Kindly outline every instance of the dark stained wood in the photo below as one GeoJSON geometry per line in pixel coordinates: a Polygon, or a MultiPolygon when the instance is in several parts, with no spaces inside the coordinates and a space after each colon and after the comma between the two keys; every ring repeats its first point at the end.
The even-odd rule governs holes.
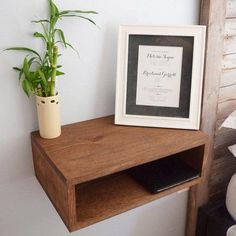
{"type": "Polygon", "coordinates": [[[126,211],[150,202],[170,194],[190,187],[197,184],[201,181],[201,178],[188,182],[162,192],[158,194],[152,194],[147,191],[127,174],[125,173],[120,173],[112,176],[104,177],[100,181],[95,181],[82,187],[77,189],[77,203],[78,207],[77,211],[78,223],[74,227],[74,229],[78,229],[108,218],[115,215],[122,213],[126,211]]]}
{"type": "Polygon", "coordinates": [[[204,159],[205,145],[201,145],[201,146],[196,147],[186,151],[182,152],[178,154],[178,158],[179,158],[184,161],[190,166],[197,170],[201,173],[204,168],[204,159]]]}
{"type": "Polygon", "coordinates": [[[198,210],[199,206],[198,207],[197,197],[198,191],[197,186],[193,186],[190,190],[189,192],[188,201],[187,212],[187,216],[186,233],[187,236],[194,236],[196,231],[196,222],[198,210]]]}
{"type": "Polygon", "coordinates": [[[37,177],[47,194],[70,231],[78,229],[126,211],[177,191],[199,184],[205,176],[205,168],[208,151],[208,139],[207,135],[200,131],[160,129],[153,128],[118,126],[114,125],[112,116],[74,124],[62,127],[62,133],[61,137],[52,140],[48,140],[40,138],[38,132],[32,133],[32,143],[35,171],[37,177]],[[123,172],[132,167],[170,156],[178,153],[178,157],[201,172],[201,177],[154,195],[149,193],[123,172]]]}
{"type": "Polygon", "coordinates": [[[68,186],[64,183],[47,161],[36,145],[33,142],[32,147],[35,173],[38,180],[47,194],[57,211],[66,225],[69,227],[75,223],[76,214],[75,213],[76,208],[74,202],[75,189],[68,186]]]}
{"type": "Polygon", "coordinates": [[[79,124],[68,125],[62,128],[62,136],[53,140],[45,140],[39,137],[38,132],[32,134],[32,139],[43,151],[53,166],[63,177],[68,183],[81,183],[107,175],[148,162],[204,144],[207,139],[207,135],[199,131],[192,131],[149,128],[137,127],[117,126],[113,124],[113,116],[79,123],[79,124]]]}
{"type": "Polygon", "coordinates": [[[202,146],[194,151],[195,157],[197,157],[197,153],[198,151],[198,155],[203,155],[202,172],[202,179],[201,183],[190,188],[188,202],[187,218],[186,231],[186,236],[195,236],[196,232],[197,220],[198,211],[199,207],[203,205],[203,204],[206,199],[206,193],[208,193],[208,184],[207,186],[208,181],[209,171],[208,167],[209,163],[208,159],[209,157],[209,142],[205,142],[204,149],[202,150],[202,146]],[[202,154],[201,151],[205,150],[202,154]]]}

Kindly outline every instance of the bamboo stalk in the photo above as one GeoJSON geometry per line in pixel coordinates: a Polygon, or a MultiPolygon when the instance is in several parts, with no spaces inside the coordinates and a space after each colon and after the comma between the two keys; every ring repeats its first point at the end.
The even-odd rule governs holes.
{"type": "Polygon", "coordinates": [[[50,92],[50,96],[55,96],[55,85],[56,77],[57,67],[58,51],[58,47],[54,45],[53,48],[53,62],[51,66],[52,66],[52,72],[51,81],[50,92]]]}

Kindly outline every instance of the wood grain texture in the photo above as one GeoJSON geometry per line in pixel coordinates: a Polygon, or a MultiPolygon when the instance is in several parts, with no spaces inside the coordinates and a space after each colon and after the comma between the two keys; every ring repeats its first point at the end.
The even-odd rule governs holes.
{"type": "Polygon", "coordinates": [[[216,0],[202,0],[201,5],[201,10],[200,23],[207,26],[207,39],[206,52],[205,63],[204,86],[203,96],[201,129],[208,134],[210,138],[209,149],[209,155],[208,162],[206,165],[206,174],[205,183],[200,186],[197,194],[199,194],[199,204],[201,205],[207,202],[209,196],[208,181],[213,158],[213,151],[214,141],[215,127],[217,119],[218,100],[220,83],[222,63],[222,58],[224,38],[225,23],[226,7],[226,1],[216,0]]]}
{"type": "Polygon", "coordinates": [[[231,71],[236,69],[236,54],[234,53],[230,54],[223,55],[222,68],[223,72],[226,71],[231,71]]]}
{"type": "Polygon", "coordinates": [[[198,190],[199,192],[198,186],[195,186],[191,188],[189,192],[188,201],[187,211],[188,213],[186,229],[186,236],[194,236],[196,231],[196,222],[198,211],[199,206],[198,203],[198,190]]]}
{"type": "Polygon", "coordinates": [[[207,135],[199,131],[176,130],[138,127],[117,126],[113,124],[113,116],[84,122],[78,124],[68,125],[62,128],[62,136],[54,140],[44,140],[40,138],[38,133],[33,133],[32,136],[34,141],[46,154],[49,160],[52,164],[68,183],[75,184],[84,182],[107,175],[148,162],[204,144],[207,140],[207,135]]]}
{"type": "Polygon", "coordinates": [[[224,131],[218,132],[219,133],[215,136],[215,140],[214,147],[216,149],[223,147],[227,147],[227,146],[235,144],[236,136],[236,130],[228,129],[224,129],[224,131]]]}
{"type": "Polygon", "coordinates": [[[235,44],[236,40],[236,36],[231,36],[233,37],[229,37],[225,38],[224,42],[224,46],[223,53],[225,55],[232,53],[236,53],[236,48],[235,44]]]}
{"type": "Polygon", "coordinates": [[[236,100],[236,92],[235,94],[236,89],[236,85],[232,85],[230,86],[226,86],[219,89],[219,103],[235,100],[236,100]]]}
{"type": "Polygon", "coordinates": [[[120,173],[112,176],[104,177],[101,180],[95,181],[87,185],[77,188],[77,201],[78,209],[77,213],[78,219],[78,223],[74,227],[74,229],[79,229],[121,213],[134,208],[155,200],[170,194],[190,187],[200,182],[201,180],[200,178],[175,187],[162,192],[158,194],[151,194],[134,180],[128,174],[124,173],[120,173]]]}
{"type": "Polygon", "coordinates": [[[234,0],[227,0],[226,3],[227,1],[226,10],[226,18],[235,18],[236,16],[236,1],[234,0]]]}
{"type": "Polygon", "coordinates": [[[34,161],[34,165],[36,176],[45,191],[56,209],[59,214],[68,228],[73,225],[76,217],[75,212],[75,204],[73,204],[73,198],[75,195],[75,190],[69,186],[66,185],[57,174],[55,171],[47,161],[42,153],[34,143],[32,143],[32,148],[34,161]]]}
{"type": "Polygon", "coordinates": [[[222,72],[221,79],[220,87],[224,87],[234,85],[236,84],[236,54],[234,54],[230,55],[224,56],[223,60],[230,61],[232,61],[231,62],[224,64],[225,66],[222,72]],[[233,70],[232,68],[233,66],[233,70]]]}
{"type": "Polygon", "coordinates": [[[191,210],[189,210],[188,222],[186,234],[189,235],[194,236],[196,231],[196,224],[198,207],[204,204],[208,201],[210,194],[209,181],[211,173],[211,169],[214,157],[214,140],[217,117],[219,90],[221,83],[222,60],[223,50],[226,44],[225,29],[226,5],[226,1],[216,0],[202,0],[201,5],[200,24],[207,26],[207,39],[206,48],[205,65],[204,82],[203,97],[202,110],[201,129],[209,135],[210,139],[208,147],[209,158],[205,164],[204,173],[204,181],[199,185],[191,189],[189,197],[189,206],[191,210]]]}
{"type": "Polygon", "coordinates": [[[224,33],[225,39],[232,37],[235,37],[236,35],[236,27],[235,29],[236,23],[236,18],[229,18],[231,19],[226,19],[225,22],[225,28],[224,33]]]}
{"type": "Polygon", "coordinates": [[[214,149],[214,156],[216,158],[214,158],[216,162],[217,160],[223,158],[227,158],[228,156],[232,157],[232,153],[229,151],[228,147],[224,146],[222,147],[221,147],[214,149]]]}
{"type": "Polygon", "coordinates": [[[201,205],[202,206],[206,196],[205,197],[206,191],[208,194],[208,185],[205,184],[208,183],[209,174],[208,171],[208,166],[206,166],[210,163],[208,162],[209,154],[209,147],[210,142],[208,142],[204,145],[204,149],[198,148],[198,150],[195,150],[194,155],[199,155],[203,154],[202,173],[201,177],[203,181],[199,184],[192,187],[189,192],[188,203],[187,217],[186,232],[186,236],[195,236],[196,230],[197,221],[198,209],[201,205]]]}
{"type": "Polygon", "coordinates": [[[224,34],[224,45],[223,54],[229,54],[236,53],[236,49],[235,45],[236,39],[236,19],[232,18],[233,19],[225,19],[225,28],[223,32],[224,34]]]}
{"type": "Polygon", "coordinates": [[[211,190],[210,192],[211,196],[218,194],[221,190],[223,192],[226,188],[229,180],[235,171],[236,167],[236,160],[233,156],[228,150],[228,149],[224,147],[218,152],[217,158],[214,159],[212,167],[212,174],[210,180],[210,186],[211,190]],[[226,184],[225,185],[225,186],[222,185],[226,184]]]}
{"type": "MultiPolygon", "coordinates": [[[[218,90],[219,98],[214,101],[218,103],[217,114],[216,119],[218,119],[216,126],[217,129],[222,122],[224,118],[228,116],[235,108],[235,101],[234,95],[235,87],[235,76],[234,78],[236,61],[235,58],[235,54],[231,54],[235,51],[234,45],[235,39],[235,19],[230,19],[226,20],[225,29],[226,30],[222,29],[219,33],[219,37],[224,36],[224,49],[223,53],[229,53],[229,55],[224,55],[222,64],[221,68],[222,70],[221,81],[218,90]]],[[[222,187],[223,182],[225,185],[235,167],[232,165],[233,163],[227,159],[224,158],[224,161],[219,161],[223,156],[225,154],[221,153],[214,156],[219,157],[218,161],[213,160],[211,165],[212,167],[210,178],[210,189],[209,189],[211,197],[219,193],[219,190],[220,189],[224,191],[226,187],[222,187]],[[221,186],[217,191],[217,186],[221,186]],[[228,167],[229,171],[225,171],[228,167]]],[[[225,145],[232,143],[236,135],[232,131],[224,129],[220,131],[216,130],[215,142],[214,145],[217,151],[225,147],[225,145]]],[[[216,84],[216,90],[217,92],[218,81],[214,81],[216,84]]],[[[224,18],[220,17],[221,21],[224,22],[224,18]]],[[[212,122],[213,130],[215,124],[212,122]]],[[[216,0],[213,4],[218,4],[216,0]]],[[[219,18],[214,20],[219,21],[219,18]]],[[[215,14],[217,11],[215,8],[215,14]]],[[[220,60],[221,56],[218,57],[220,60]]]]}
{"type": "MultiPolygon", "coordinates": [[[[211,139],[211,144],[210,148],[211,152],[209,159],[211,163],[207,165],[210,168],[208,177],[209,181],[208,196],[215,198],[218,196],[223,196],[230,177],[236,170],[235,164],[233,159],[227,148],[227,146],[235,143],[236,137],[236,132],[233,130],[224,128],[219,129],[225,118],[236,109],[236,98],[235,94],[236,88],[236,9],[236,0],[230,0],[225,1],[215,0],[217,1],[210,0],[208,1],[203,1],[204,7],[208,7],[208,9],[203,9],[203,13],[208,15],[208,21],[204,21],[208,23],[208,33],[207,56],[209,60],[206,60],[206,72],[205,81],[208,81],[204,89],[208,91],[207,96],[203,98],[210,104],[203,104],[203,111],[206,109],[206,113],[203,112],[202,120],[203,125],[202,129],[210,135],[211,139]],[[211,96],[211,90],[214,95],[215,96],[211,96]]],[[[202,18],[207,20],[207,15],[202,18]]]]}
{"type": "MultiPolygon", "coordinates": [[[[207,135],[200,131],[191,131],[133,127],[117,126],[113,125],[113,116],[93,120],[65,126],[62,129],[62,133],[61,137],[51,140],[41,139],[36,131],[32,135],[32,143],[35,169],[36,175],[55,207],[70,231],[78,229],[108,218],[172,193],[199,184],[205,176],[208,150],[208,139],[207,135]],[[157,194],[151,194],[133,180],[125,171],[131,167],[136,166],[162,158],[168,158],[171,154],[175,154],[189,165],[196,169],[201,173],[201,177],[179,185],[157,194]]],[[[196,212],[196,209],[190,209],[190,216],[192,221],[192,212],[196,212]]],[[[192,226],[188,225],[188,229],[192,231],[192,226]]]]}
{"type": "Polygon", "coordinates": [[[232,100],[228,100],[224,102],[219,103],[218,105],[217,118],[217,122],[218,122],[222,121],[221,122],[229,115],[235,110],[236,110],[236,100],[234,99],[230,99],[232,100]]]}

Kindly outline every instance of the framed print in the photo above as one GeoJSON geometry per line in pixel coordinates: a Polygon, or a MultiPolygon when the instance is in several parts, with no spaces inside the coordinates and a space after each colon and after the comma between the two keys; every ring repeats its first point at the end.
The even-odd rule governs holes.
{"type": "Polygon", "coordinates": [[[121,26],[119,34],[116,94],[115,124],[137,126],[162,127],[169,128],[192,129],[199,129],[200,119],[202,90],[205,38],[205,26],[121,26]]]}

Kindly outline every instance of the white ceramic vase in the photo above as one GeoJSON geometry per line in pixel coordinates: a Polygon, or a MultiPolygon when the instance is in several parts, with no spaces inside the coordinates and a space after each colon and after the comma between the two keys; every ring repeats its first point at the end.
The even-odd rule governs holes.
{"type": "Polygon", "coordinates": [[[227,189],[226,200],[226,206],[230,214],[235,221],[236,221],[236,172],[232,177],[230,181],[227,189]]]}
{"type": "Polygon", "coordinates": [[[52,139],[60,136],[61,134],[60,112],[59,96],[58,93],[56,96],[46,97],[44,97],[36,96],[36,102],[37,108],[38,120],[40,136],[43,138],[48,139],[52,139]]]}

